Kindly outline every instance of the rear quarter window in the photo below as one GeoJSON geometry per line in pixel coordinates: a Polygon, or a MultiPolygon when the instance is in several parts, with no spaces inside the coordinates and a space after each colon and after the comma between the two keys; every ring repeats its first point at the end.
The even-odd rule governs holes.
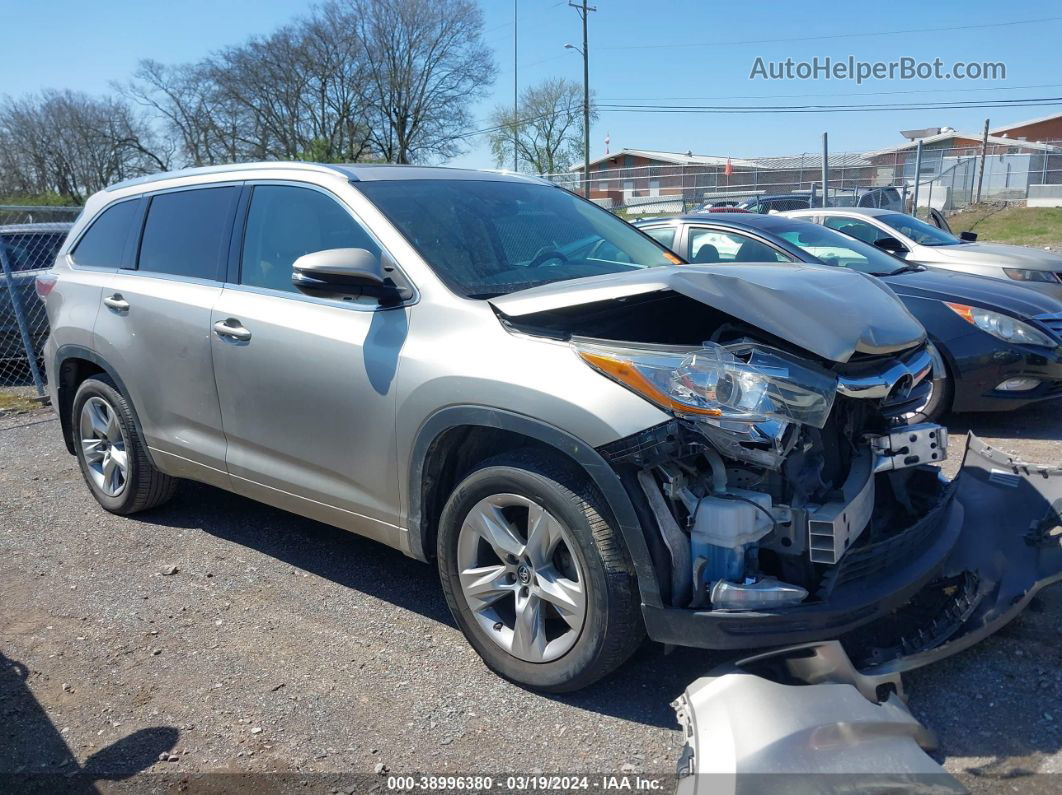
{"type": "Polygon", "coordinates": [[[151,198],[140,246],[138,268],[143,271],[200,279],[218,279],[220,266],[226,249],[235,201],[238,191],[233,185],[213,188],[201,188],[158,194],[151,198]]]}
{"type": "Polygon", "coordinates": [[[72,256],[75,263],[83,266],[116,268],[125,265],[123,258],[127,242],[138,214],[138,199],[119,202],[110,206],[97,216],[75,246],[72,256]]]}

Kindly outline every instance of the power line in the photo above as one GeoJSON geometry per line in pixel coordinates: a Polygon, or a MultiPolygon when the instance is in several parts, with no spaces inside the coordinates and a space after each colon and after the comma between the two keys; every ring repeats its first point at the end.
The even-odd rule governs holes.
{"type": "Polygon", "coordinates": [[[634,97],[612,97],[602,98],[600,102],[636,102],[643,101],[652,102],[669,100],[673,101],[678,100],[700,101],[707,100],[764,99],[817,97],[824,96],[834,97],[857,96],[879,96],[927,93],[958,93],[990,91],[1008,91],[1041,88],[1062,88],[1061,84],[1034,84],[1018,86],[1004,86],[960,89],[948,88],[919,89],[871,92],[865,91],[841,93],[833,92],[798,94],[710,96],[634,97]]]}
{"type": "Polygon", "coordinates": [[[951,32],[955,31],[1003,27],[1061,21],[1062,17],[1052,17],[970,25],[907,29],[886,31],[853,32],[812,36],[803,36],[750,40],[713,42],[619,45],[597,48],[608,50],[643,49],[671,49],[680,48],[723,47],[771,43],[819,41],[823,40],[860,38],[891,35],[936,32],[951,32]]]}
{"type": "Polygon", "coordinates": [[[638,113],[699,113],[703,114],[812,113],[889,112],[925,110],[995,108],[1006,107],[1056,107],[1062,105],[1062,97],[1016,100],[1006,105],[991,103],[883,105],[850,105],[846,106],[826,105],[786,106],[644,106],[598,105],[598,110],[603,113],[631,112],[638,113]]]}

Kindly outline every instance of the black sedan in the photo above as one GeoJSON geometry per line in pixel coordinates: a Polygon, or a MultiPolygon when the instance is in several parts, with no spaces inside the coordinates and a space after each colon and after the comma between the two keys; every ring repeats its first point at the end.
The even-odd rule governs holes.
{"type": "Polygon", "coordinates": [[[852,268],[882,278],[926,329],[941,358],[934,386],[924,403],[910,416],[911,421],[935,420],[948,410],[959,412],[1008,410],[1062,395],[1062,302],[1024,287],[973,275],[931,270],[906,263],[870,245],[812,223],[773,215],[750,214],[692,215],[636,221],[636,226],[692,263],[763,262],[804,262],[852,268]]]}

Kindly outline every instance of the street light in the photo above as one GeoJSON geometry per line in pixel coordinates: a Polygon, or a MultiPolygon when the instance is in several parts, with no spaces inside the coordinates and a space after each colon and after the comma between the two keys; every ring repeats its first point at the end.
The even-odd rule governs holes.
{"type": "Polygon", "coordinates": [[[584,178],[585,182],[584,195],[589,199],[590,191],[589,156],[590,142],[589,75],[587,17],[590,12],[596,11],[596,7],[588,6],[586,0],[582,0],[578,3],[569,0],[569,6],[576,8],[580,15],[582,23],[583,43],[582,49],[570,43],[565,44],[565,48],[575,50],[583,56],[583,73],[584,100],[583,104],[584,128],[584,178]]]}

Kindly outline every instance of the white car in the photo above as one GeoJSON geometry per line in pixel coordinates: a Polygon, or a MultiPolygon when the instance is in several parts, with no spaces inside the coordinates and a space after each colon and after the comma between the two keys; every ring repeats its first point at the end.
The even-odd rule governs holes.
{"type": "Polygon", "coordinates": [[[887,250],[913,263],[996,278],[1014,280],[1062,300],[1062,256],[1034,247],[976,242],[976,235],[965,233],[959,237],[909,215],[886,209],[859,207],[829,207],[787,211],[782,215],[816,222],[887,250]]]}

